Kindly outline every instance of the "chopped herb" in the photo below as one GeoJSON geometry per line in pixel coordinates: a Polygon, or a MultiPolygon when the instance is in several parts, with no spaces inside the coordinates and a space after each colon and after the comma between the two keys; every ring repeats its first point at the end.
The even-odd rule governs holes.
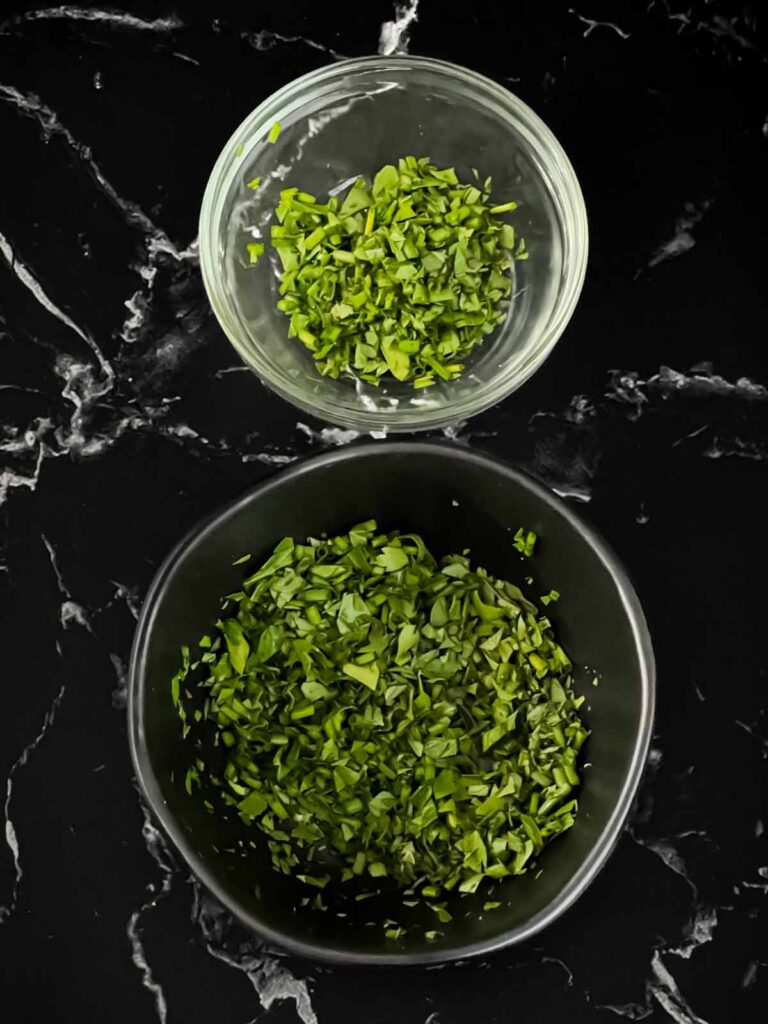
{"type": "Polygon", "coordinates": [[[490,205],[490,179],[481,187],[460,182],[452,168],[439,169],[426,158],[405,157],[380,169],[371,183],[359,177],[343,198],[332,196],[325,203],[293,186],[282,191],[270,237],[282,265],[279,308],[290,320],[289,337],[297,337],[311,352],[321,374],[335,378],[346,374],[377,385],[385,374],[420,388],[459,377],[467,358],[506,315],[512,288],[511,267],[524,253],[511,226],[499,218],[516,204],[490,205]]]}
{"type": "Polygon", "coordinates": [[[296,878],[305,883],[320,888],[324,888],[330,879],[328,875],[318,877],[304,874],[297,874],[296,878]]]}
{"type": "Polygon", "coordinates": [[[256,265],[260,257],[263,253],[265,249],[264,245],[261,243],[255,242],[247,244],[247,248],[249,255],[249,262],[251,266],[256,265]]]}
{"type": "Polygon", "coordinates": [[[552,589],[548,594],[541,596],[540,600],[545,606],[558,600],[560,596],[559,591],[552,589]]]}
{"type": "Polygon", "coordinates": [[[280,121],[275,121],[272,125],[269,131],[268,136],[268,142],[272,144],[276,143],[281,133],[282,127],[280,121]]]}
{"type": "Polygon", "coordinates": [[[447,923],[452,920],[452,916],[446,907],[445,903],[439,904],[428,904],[435,913],[441,923],[447,923]]]}
{"type": "Polygon", "coordinates": [[[532,531],[526,531],[521,528],[516,531],[513,541],[513,546],[525,557],[530,557],[533,555],[537,537],[536,533],[532,531]]]}
{"type": "Polygon", "coordinates": [[[247,183],[247,188],[253,190],[257,189],[261,183],[261,177],[256,177],[247,183]]]}
{"type": "MultiPolygon", "coordinates": [[[[575,822],[579,751],[588,736],[577,711],[584,698],[573,695],[570,661],[554,637],[550,623],[519,588],[471,565],[467,553],[435,560],[418,534],[381,533],[372,519],[339,536],[301,542],[286,537],[226,600],[214,629],[200,639],[205,654],[195,662],[186,647],[170,688],[185,730],[195,729],[192,762],[184,782],[189,795],[233,816],[263,835],[276,869],[320,890],[335,880],[373,889],[390,880],[404,889],[404,902],[426,902],[441,924],[451,921],[446,895],[475,892],[484,882],[527,872],[543,846],[575,822]],[[201,759],[203,727],[191,724],[201,717],[211,726],[223,768],[213,775],[201,759]],[[334,851],[337,863],[329,869],[328,851],[334,851]]],[[[400,926],[390,922],[391,938],[400,937],[400,926]]],[[[325,906],[317,895],[311,905],[325,906]]]]}

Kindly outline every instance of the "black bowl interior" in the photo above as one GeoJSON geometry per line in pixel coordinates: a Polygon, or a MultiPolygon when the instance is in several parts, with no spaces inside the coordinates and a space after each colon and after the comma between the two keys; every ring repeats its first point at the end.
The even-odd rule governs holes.
{"type": "Polygon", "coordinates": [[[488,950],[531,935],[569,906],[597,873],[617,837],[641,773],[651,729],[653,694],[653,657],[642,613],[620,565],[591,530],[543,486],[489,457],[447,445],[403,442],[343,449],[296,465],[239,499],[182,542],[161,569],[144,606],[132,657],[129,712],[132,749],[140,782],[159,820],[193,871],[242,920],[268,938],[299,953],[339,960],[377,962],[439,960],[488,950]],[[327,889],[323,896],[328,911],[300,905],[307,887],[272,870],[258,831],[207,814],[199,797],[189,798],[182,783],[192,755],[170,698],[170,679],[178,667],[180,645],[195,642],[216,618],[222,595],[237,588],[243,571],[231,563],[244,553],[265,556],[281,537],[336,533],[373,516],[382,528],[421,533],[436,556],[471,548],[472,561],[522,586],[525,575],[534,576],[533,595],[556,589],[563,595],[549,610],[559,637],[574,663],[577,688],[587,694],[586,718],[592,734],[585,749],[586,768],[576,826],[545,849],[539,859],[540,877],[532,873],[497,884],[492,898],[503,903],[498,910],[482,913],[488,890],[451,900],[452,922],[440,925],[431,910],[414,911],[406,935],[396,941],[384,937],[384,919],[403,919],[397,893],[359,902],[327,889]],[[536,531],[540,539],[534,558],[523,561],[511,542],[519,525],[536,531]],[[257,848],[246,857],[225,851],[241,837],[255,840],[257,848]],[[425,931],[442,930],[437,941],[427,942],[425,931]]]}

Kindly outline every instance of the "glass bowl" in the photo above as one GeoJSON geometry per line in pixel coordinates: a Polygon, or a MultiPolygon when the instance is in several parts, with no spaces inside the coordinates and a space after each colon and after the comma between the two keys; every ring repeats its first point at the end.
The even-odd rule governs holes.
{"type": "Polygon", "coordinates": [[[499,85],[468,69],[428,58],[397,56],[345,60],[303,76],[277,91],[244,120],[218,157],[205,191],[200,218],[200,254],[203,279],[214,313],[238,353],[266,384],[296,406],[323,420],[361,431],[412,431],[434,429],[473,415],[500,401],[531,376],[551,351],[572,314],[583,283],[588,251],[588,228],[583,197],[572,166],[551,131],[525,104],[499,85]],[[470,355],[461,378],[420,390],[386,376],[377,387],[352,378],[334,380],[320,375],[308,350],[298,339],[288,337],[289,319],[275,307],[279,297],[279,263],[268,239],[281,189],[296,186],[321,198],[344,191],[360,174],[370,178],[380,167],[405,155],[427,156],[440,167],[454,167],[461,181],[470,181],[473,168],[492,179],[493,199],[498,205],[514,199],[519,208],[506,216],[524,238],[531,257],[514,265],[512,299],[504,322],[470,355]],[[255,268],[248,265],[247,243],[263,239],[267,251],[255,268]],[[267,138],[276,120],[283,126],[274,145],[267,138]],[[256,189],[246,187],[255,177],[262,181],[256,189]]]}

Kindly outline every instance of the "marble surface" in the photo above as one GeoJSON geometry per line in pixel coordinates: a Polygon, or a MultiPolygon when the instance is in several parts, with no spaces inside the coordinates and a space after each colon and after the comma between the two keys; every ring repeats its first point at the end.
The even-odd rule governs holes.
{"type": "Polygon", "coordinates": [[[768,38],[756,7],[706,0],[483,2],[324,3],[182,5],[131,1],[130,8],[2,6],[0,14],[0,587],[4,701],[0,722],[0,985],[6,1022],[244,1023],[268,1017],[276,1023],[419,1024],[641,1020],[693,1024],[762,1021],[768,994],[768,726],[764,640],[768,451],[765,252],[768,150],[768,38]],[[342,970],[286,959],[240,930],[179,866],[138,799],[125,740],[125,667],[141,599],[163,555],[199,517],[299,456],[356,440],[354,433],[310,421],[264,389],[239,363],[208,310],[199,275],[195,237],[199,201],[209,169],[231,129],[270,91],[299,74],[340,57],[406,49],[467,64],[507,85],[544,117],[570,154],[584,188],[593,238],[582,302],[556,351],[532,381],[499,407],[444,432],[455,443],[492,451],[538,475],[597,526],[625,560],[647,610],[658,656],[660,697],[652,752],[637,806],[609,865],[576,907],[529,946],[436,970],[342,970]]]}

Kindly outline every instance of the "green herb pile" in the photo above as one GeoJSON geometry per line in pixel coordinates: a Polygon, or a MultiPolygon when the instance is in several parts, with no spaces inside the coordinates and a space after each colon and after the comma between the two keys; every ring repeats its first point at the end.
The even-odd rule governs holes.
{"type": "MultiPolygon", "coordinates": [[[[212,781],[226,805],[265,834],[275,868],[322,888],[330,879],[392,879],[429,903],[450,891],[473,892],[483,880],[524,873],[547,842],[573,824],[576,811],[577,756],[588,734],[577,713],[584,699],[573,696],[570,660],[555,640],[550,623],[517,587],[471,567],[467,556],[453,555],[436,562],[418,535],[380,534],[371,520],[355,527],[346,535],[299,544],[287,537],[226,602],[214,635],[202,637],[194,662],[185,649],[183,667],[172,682],[173,697],[188,732],[190,700],[205,695],[194,716],[211,724],[225,767],[214,776],[200,758],[187,774],[187,789],[212,781]]],[[[517,533],[519,550],[530,552],[536,535],[517,533]]],[[[439,916],[447,914],[439,903],[431,903],[439,916]]]]}
{"type": "MultiPolygon", "coordinates": [[[[461,184],[452,168],[439,169],[427,159],[409,156],[379,170],[371,185],[359,177],[342,200],[332,196],[325,204],[295,187],[283,190],[270,238],[283,266],[278,308],[290,318],[289,336],[297,336],[312,353],[321,373],[336,378],[345,373],[375,384],[387,373],[418,388],[459,376],[469,355],[504,317],[512,282],[508,271],[514,261],[528,258],[523,240],[516,242],[515,229],[498,216],[516,208],[515,202],[491,205],[490,181],[461,184]]],[[[256,263],[265,248],[259,242],[248,245],[251,263],[256,263]]]]}

